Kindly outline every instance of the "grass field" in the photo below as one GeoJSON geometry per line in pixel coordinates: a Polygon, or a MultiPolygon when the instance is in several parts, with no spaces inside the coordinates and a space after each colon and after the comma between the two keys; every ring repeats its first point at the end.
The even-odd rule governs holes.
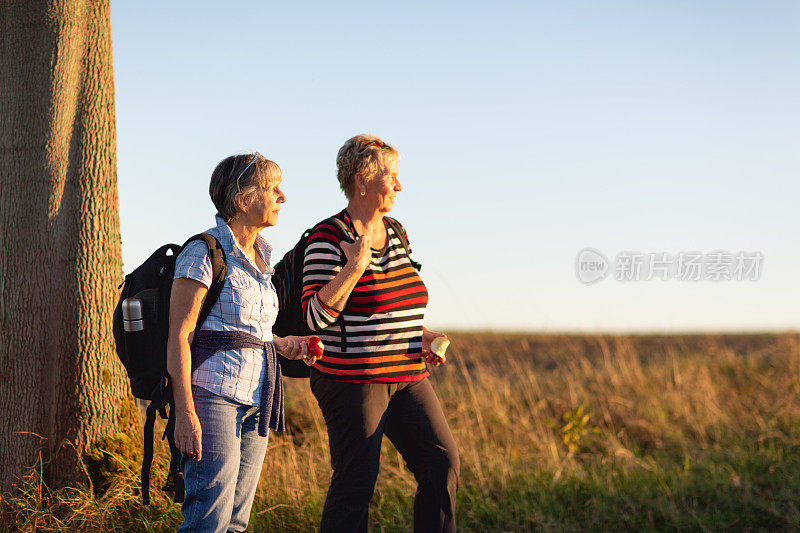
{"type": "MultiPolygon", "coordinates": [[[[453,333],[448,363],[433,370],[432,378],[460,448],[462,471],[457,512],[460,531],[760,531],[799,530],[800,520],[800,334],[759,335],[583,336],[523,334],[453,333]]],[[[288,434],[272,435],[251,521],[251,531],[312,531],[317,525],[330,474],[324,422],[306,381],[286,379],[288,434]]],[[[68,489],[50,493],[32,473],[22,494],[2,502],[2,527],[7,530],[75,531],[174,531],[180,520],[179,508],[158,490],[149,509],[139,505],[135,491],[137,466],[121,460],[110,487],[103,491],[68,489]]],[[[375,531],[409,531],[415,483],[399,457],[387,440],[369,521],[375,531]]],[[[154,477],[156,487],[163,482],[165,457],[162,453],[154,477]]]]}

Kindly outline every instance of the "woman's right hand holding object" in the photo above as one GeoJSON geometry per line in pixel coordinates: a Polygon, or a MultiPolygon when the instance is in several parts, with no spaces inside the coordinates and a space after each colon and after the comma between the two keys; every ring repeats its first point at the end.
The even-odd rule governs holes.
{"type": "Polygon", "coordinates": [[[306,338],[301,344],[301,357],[308,366],[312,366],[322,355],[324,350],[324,346],[321,340],[318,336],[311,336],[306,338]]]}
{"type": "Polygon", "coordinates": [[[285,337],[275,337],[274,339],[276,348],[279,353],[288,359],[294,360],[301,359],[309,366],[313,365],[322,355],[324,347],[318,336],[287,336],[285,337]]]}
{"type": "Polygon", "coordinates": [[[341,248],[345,255],[347,260],[347,264],[351,266],[356,272],[363,273],[369,265],[372,257],[371,246],[371,238],[367,235],[361,235],[352,243],[340,242],[341,248]]]}

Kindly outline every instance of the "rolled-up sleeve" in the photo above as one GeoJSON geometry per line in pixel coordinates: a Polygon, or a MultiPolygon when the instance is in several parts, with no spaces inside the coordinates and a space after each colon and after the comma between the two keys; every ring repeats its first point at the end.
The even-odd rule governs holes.
{"type": "Polygon", "coordinates": [[[211,262],[206,244],[202,241],[192,241],[182,250],[176,259],[174,278],[186,278],[196,280],[203,284],[206,288],[210,287],[213,275],[211,262]]]}

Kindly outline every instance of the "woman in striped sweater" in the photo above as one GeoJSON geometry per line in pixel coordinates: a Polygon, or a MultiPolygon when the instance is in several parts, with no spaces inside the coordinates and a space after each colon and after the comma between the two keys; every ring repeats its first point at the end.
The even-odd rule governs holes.
{"type": "Polygon", "coordinates": [[[311,371],[311,387],[327,423],[333,473],[321,520],[320,531],[367,531],[368,508],[378,473],[382,438],[385,433],[401,454],[418,482],[414,505],[414,531],[455,531],[455,505],[459,471],[458,450],[438,399],[429,382],[425,361],[437,366],[445,360],[431,351],[431,341],[445,335],[425,329],[423,321],[428,298],[427,290],[409,256],[403,227],[388,217],[398,192],[402,190],[397,175],[399,155],[396,149],[374,136],[360,135],[347,140],[337,155],[337,177],[349,203],[345,209],[315,226],[309,238],[304,264],[302,305],[308,327],[318,332],[325,345],[324,355],[311,371]]]}

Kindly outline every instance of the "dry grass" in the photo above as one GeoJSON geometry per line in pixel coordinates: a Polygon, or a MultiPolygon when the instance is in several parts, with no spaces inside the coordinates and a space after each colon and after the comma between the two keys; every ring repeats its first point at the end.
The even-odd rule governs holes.
{"type": "MultiPolygon", "coordinates": [[[[467,333],[454,335],[448,363],[434,370],[432,378],[460,448],[462,467],[458,514],[460,529],[467,531],[659,530],[800,529],[800,506],[796,502],[800,481],[800,335],[597,336],[467,333]]],[[[324,421],[305,380],[287,380],[288,435],[272,436],[255,504],[251,529],[258,531],[312,531],[317,524],[330,475],[324,421]]],[[[12,529],[67,531],[170,531],[180,522],[179,510],[157,491],[149,509],[139,506],[135,492],[137,472],[126,469],[101,496],[86,490],[69,489],[50,494],[33,475],[20,495],[3,502],[3,524],[12,529]]],[[[381,473],[370,513],[375,530],[409,531],[414,481],[395,450],[385,441],[381,473]]],[[[163,475],[164,457],[154,475],[156,487],[163,475]]]]}

